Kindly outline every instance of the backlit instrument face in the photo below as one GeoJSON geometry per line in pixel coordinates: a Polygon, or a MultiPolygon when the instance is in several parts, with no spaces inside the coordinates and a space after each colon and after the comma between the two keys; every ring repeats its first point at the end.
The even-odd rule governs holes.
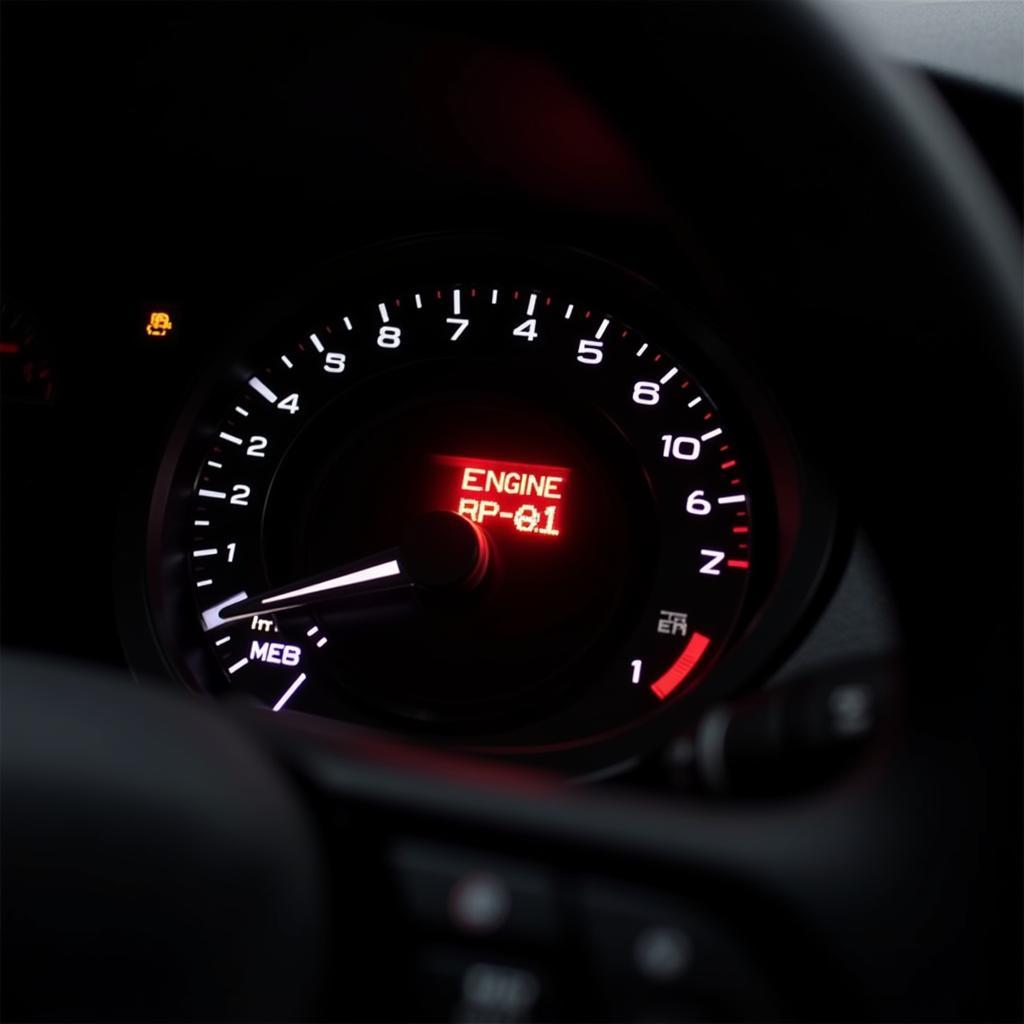
{"type": "Polygon", "coordinates": [[[753,568],[757,474],[742,431],[690,367],[691,338],[646,325],[645,309],[606,305],[600,288],[528,273],[475,274],[469,258],[462,272],[435,278],[429,261],[382,284],[334,286],[325,298],[247,341],[203,394],[201,410],[185,417],[165,463],[166,488],[154,503],[151,560],[157,577],[177,580],[178,620],[190,638],[178,667],[194,686],[203,674],[188,667],[216,662],[217,690],[244,695],[273,712],[294,711],[466,739],[500,749],[554,745],[625,728],[695,690],[727,647],[742,614],[753,568]]]}

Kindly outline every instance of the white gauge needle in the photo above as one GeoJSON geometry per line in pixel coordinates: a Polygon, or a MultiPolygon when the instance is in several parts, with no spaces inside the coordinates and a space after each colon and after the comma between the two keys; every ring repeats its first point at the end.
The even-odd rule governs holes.
{"type": "Polygon", "coordinates": [[[485,535],[476,525],[452,512],[436,511],[421,516],[409,526],[400,549],[392,549],[250,597],[245,597],[216,608],[218,625],[252,616],[343,599],[354,600],[378,593],[418,587],[434,590],[470,590],[480,584],[488,567],[488,548],[485,535]]]}
{"type": "Polygon", "coordinates": [[[234,621],[254,615],[264,614],[326,601],[349,594],[353,597],[412,586],[412,581],[404,574],[394,551],[376,557],[330,571],[229,604],[219,610],[220,623],[234,621]]]}
{"type": "Polygon", "coordinates": [[[274,608],[293,599],[353,586],[357,584],[399,575],[402,571],[396,558],[372,566],[338,575],[322,581],[259,599],[260,606],[274,608]]]}

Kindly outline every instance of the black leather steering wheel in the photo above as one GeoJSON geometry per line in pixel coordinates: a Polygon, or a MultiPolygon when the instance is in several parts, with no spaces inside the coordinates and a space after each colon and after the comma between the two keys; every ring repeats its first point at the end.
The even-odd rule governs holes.
{"type": "Polygon", "coordinates": [[[285,1018],[399,1016],[412,1012],[396,993],[421,969],[404,884],[438,843],[490,863],[511,857],[552,880],[565,917],[542,962],[583,994],[559,1016],[625,1015],[627,1007],[586,986],[606,972],[601,928],[661,900],[718,970],[696,1002],[670,988],[665,1011],[680,1018],[1012,1019],[1020,1010],[1021,259],[1017,229],[956,126],[922,84],[881,65],[824,11],[801,4],[588,7],[584,36],[573,9],[396,8],[391,16],[514,48],[528,42],[565,70],[619,125],[676,211],[681,275],[699,260],[709,285],[802,391],[798,412],[852,513],[872,539],[897,606],[905,643],[898,711],[886,737],[857,772],[801,798],[736,804],[563,784],[528,772],[448,759],[357,731],[223,714],[77,667],[26,657],[4,657],[4,976],[9,1019],[285,1018]]]}

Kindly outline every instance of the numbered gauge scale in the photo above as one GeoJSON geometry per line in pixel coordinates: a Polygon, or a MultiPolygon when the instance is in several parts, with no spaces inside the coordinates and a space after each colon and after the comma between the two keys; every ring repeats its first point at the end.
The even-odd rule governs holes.
{"type": "Polygon", "coordinates": [[[176,581],[177,630],[189,632],[191,648],[178,667],[194,687],[243,696],[272,712],[295,712],[375,724],[509,750],[567,745],[625,729],[694,692],[727,649],[745,610],[754,561],[755,493],[761,478],[742,430],[693,368],[688,337],[645,329],[643,309],[618,309],[595,289],[526,274],[433,276],[420,270],[389,281],[330,289],[331,295],[248,342],[204,393],[202,413],[187,415],[168,456],[166,501],[154,503],[156,579],[176,581]]]}

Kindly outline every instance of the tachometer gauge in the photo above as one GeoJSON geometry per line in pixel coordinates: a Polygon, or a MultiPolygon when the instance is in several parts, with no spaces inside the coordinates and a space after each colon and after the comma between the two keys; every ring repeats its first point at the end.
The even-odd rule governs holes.
{"type": "Polygon", "coordinates": [[[338,279],[296,312],[245,341],[183,420],[167,457],[152,515],[149,586],[157,624],[181,674],[197,689],[243,695],[271,712],[297,712],[363,722],[508,750],[564,746],[628,727],[696,690],[728,647],[745,613],[758,559],[773,562],[773,505],[743,411],[720,400],[700,369],[707,363],[693,339],[642,304],[622,307],[598,280],[466,252],[445,261],[428,259],[414,246],[394,268],[338,279]]]}

